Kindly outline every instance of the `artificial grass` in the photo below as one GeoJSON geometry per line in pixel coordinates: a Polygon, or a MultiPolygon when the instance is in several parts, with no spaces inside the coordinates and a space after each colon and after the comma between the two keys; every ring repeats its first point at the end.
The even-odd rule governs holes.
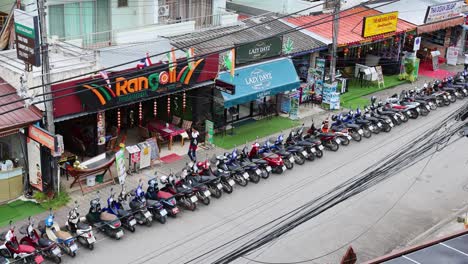
{"type": "Polygon", "coordinates": [[[13,202],[0,206],[0,227],[8,225],[10,220],[14,222],[20,220],[25,219],[30,216],[39,214],[47,210],[39,204],[33,202],[17,200],[13,202]]]}
{"type": "Polygon", "coordinates": [[[341,102],[341,106],[345,108],[352,109],[366,105],[370,104],[370,99],[362,97],[382,90],[383,90],[395,87],[406,82],[406,80],[399,80],[398,75],[394,75],[390,76],[384,76],[385,87],[379,89],[377,81],[373,83],[368,87],[360,87],[360,83],[353,83],[348,86],[348,92],[340,96],[341,102]]]}
{"type": "Polygon", "coordinates": [[[271,119],[265,119],[261,120],[251,123],[240,126],[234,127],[234,135],[230,135],[230,131],[226,131],[226,135],[218,134],[214,136],[214,144],[219,147],[226,149],[230,149],[236,146],[244,145],[248,141],[254,141],[258,135],[259,139],[260,138],[294,127],[301,123],[298,121],[283,117],[274,117],[271,119]]]}

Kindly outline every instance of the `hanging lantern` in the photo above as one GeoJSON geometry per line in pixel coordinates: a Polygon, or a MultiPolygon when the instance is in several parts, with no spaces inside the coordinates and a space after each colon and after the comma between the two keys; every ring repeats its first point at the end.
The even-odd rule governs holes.
{"type": "Polygon", "coordinates": [[[117,111],[117,127],[119,132],[120,132],[121,124],[121,115],[120,108],[118,108],[117,111]]]}
{"type": "Polygon", "coordinates": [[[400,40],[401,39],[397,36],[397,38],[396,36],[394,40],[396,41],[394,42],[399,42],[400,40]]]}
{"type": "Polygon", "coordinates": [[[169,95],[168,97],[167,106],[168,118],[170,116],[171,108],[171,100],[169,95]]]}
{"type": "Polygon", "coordinates": [[[357,56],[359,59],[361,57],[361,53],[362,49],[361,47],[358,47],[357,56]]]}
{"type": "Polygon", "coordinates": [[[142,119],[143,115],[142,110],[142,102],[139,102],[139,124],[141,127],[142,123],[142,119]]]}
{"type": "Polygon", "coordinates": [[[349,50],[346,46],[343,51],[344,51],[344,55],[346,56],[349,52],[349,50]]]}
{"type": "Polygon", "coordinates": [[[154,107],[153,112],[155,119],[157,116],[157,101],[155,98],[154,103],[154,107]]]}
{"type": "Polygon", "coordinates": [[[408,35],[408,39],[411,40],[413,39],[413,35],[408,35]]]}
{"type": "Polygon", "coordinates": [[[185,112],[186,106],[186,94],[184,91],[183,96],[182,102],[183,112],[185,112]]]}

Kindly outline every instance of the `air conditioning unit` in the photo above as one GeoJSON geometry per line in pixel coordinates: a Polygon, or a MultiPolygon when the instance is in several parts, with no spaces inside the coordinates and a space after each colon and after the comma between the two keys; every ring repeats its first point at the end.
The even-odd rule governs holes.
{"type": "Polygon", "coordinates": [[[158,6],[157,10],[159,18],[160,17],[165,17],[169,16],[169,5],[161,5],[163,6],[158,6]]]}

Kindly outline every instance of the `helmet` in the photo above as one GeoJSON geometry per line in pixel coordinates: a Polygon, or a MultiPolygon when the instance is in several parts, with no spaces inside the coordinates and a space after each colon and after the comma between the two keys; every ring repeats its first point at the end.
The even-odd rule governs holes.
{"type": "Polygon", "coordinates": [[[53,220],[53,216],[51,215],[47,217],[45,221],[45,222],[46,227],[50,227],[49,228],[53,226],[54,221],[53,220]]]}
{"type": "Polygon", "coordinates": [[[337,116],[336,115],[332,115],[331,118],[334,122],[335,121],[337,120],[337,116]]]}
{"type": "Polygon", "coordinates": [[[166,176],[161,176],[160,178],[160,182],[166,184],[168,183],[168,177],[166,176]]]}

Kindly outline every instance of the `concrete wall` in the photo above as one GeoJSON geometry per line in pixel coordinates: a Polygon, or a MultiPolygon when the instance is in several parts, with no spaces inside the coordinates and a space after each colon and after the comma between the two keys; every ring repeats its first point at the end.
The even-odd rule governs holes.
{"type": "Polygon", "coordinates": [[[140,29],[124,31],[117,32],[113,34],[115,44],[122,44],[139,42],[146,41],[150,41],[155,39],[159,36],[170,36],[183,34],[191,32],[195,30],[195,21],[190,21],[186,22],[178,23],[166,25],[154,25],[146,27],[140,29]]]}

